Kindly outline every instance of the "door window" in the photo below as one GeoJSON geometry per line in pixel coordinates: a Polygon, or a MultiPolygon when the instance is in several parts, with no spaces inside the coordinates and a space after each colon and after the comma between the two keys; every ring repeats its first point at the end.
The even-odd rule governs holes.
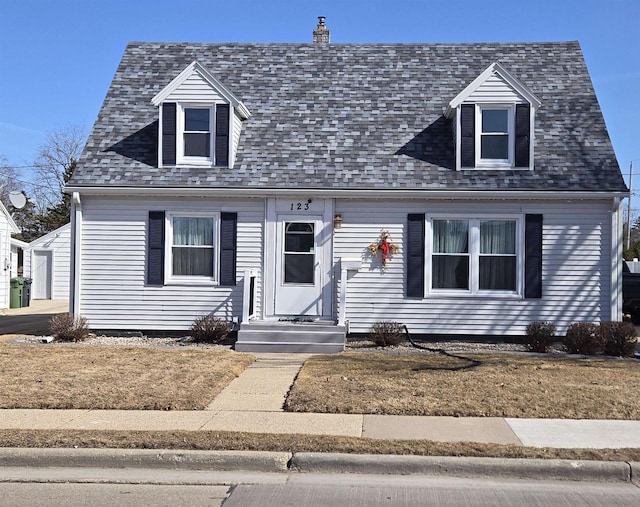
{"type": "Polygon", "coordinates": [[[314,284],[315,248],[314,223],[285,222],[284,261],[284,284],[314,284]]]}

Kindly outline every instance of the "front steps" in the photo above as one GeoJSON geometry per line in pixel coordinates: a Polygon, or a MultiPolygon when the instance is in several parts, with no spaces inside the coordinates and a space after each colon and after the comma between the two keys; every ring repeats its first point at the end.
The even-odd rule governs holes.
{"type": "Polygon", "coordinates": [[[238,334],[235,350],[245,352],[310,353],[336,353],[344,350],[346,331],[346,327],[336,325],[332,322],[318,321],[312,322],[253,321],[241,324],[238,334]]]}

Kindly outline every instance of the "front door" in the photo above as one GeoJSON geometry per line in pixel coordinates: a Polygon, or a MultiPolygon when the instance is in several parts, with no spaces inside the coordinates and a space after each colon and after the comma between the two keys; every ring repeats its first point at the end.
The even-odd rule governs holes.
{"type": "Polygon", "coordinates": [[[322,316],[322,252],[319,239],[322,227],[322,217],[310,216],[284,216],[280,215],[277,222],[276,243],[276,280],[275,313],[280,316],[322,316]]]}

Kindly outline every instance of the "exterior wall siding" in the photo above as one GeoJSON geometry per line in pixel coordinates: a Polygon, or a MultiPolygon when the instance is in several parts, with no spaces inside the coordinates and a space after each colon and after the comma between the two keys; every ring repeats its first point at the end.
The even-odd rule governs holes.
{"type": "Polygon", "coordinates": [[[53,256],[52,286],[51,299],[69,299],[70,277],[70,241],[71,243],[70,225],[66,225],[34,241],[29,244],[28,249],[24,252],[23,267],[25,276],[33,278],[34,274],[32,270],[32,253],[34,250],[43,251],[51,251],[53,256]]]}
{"type": "Polygon", "coordinates": [[[242,128],[242,120],[240,116],[234,111],[233,129],[232,136],[232,159],[230,160],[235,160],[236,155],[239,145],[240,136],[242,128]]]}
{"type": "Polygon", "coordinates": [[[214,102],[219,101],[227,102],[197,73],[193,73],[187,80],[165,99],[167,101],[182,101],[186,102],[193,101],[197,102],[208,101],[214,102]]]}
{"type": "Polygon", "coordinates": [[[348,280],[346,300],[346,315],[352,333],[365,333],[377,320],[396,320],[406,324],[412,333],[491,335],[523,335],[529,321],[550,320],[558,326],[559,333],[564,333],[570,322],[610,320],[611,204],[608,200],[573,202],[507,202],[501,201],[453,202],[431,201],[372,202],[336,200],[336,212],[343,217],[343,225],[334,237],[334,262],[342,258],[362,258],[362,269],[348,280]],[[543,299],[504,298],[487,296],[428,296],[414,299],[405,297],[405,266],[404,237],[408,213],[438,213],[467,214],[470,218],[479,213],[543,213],[543,299]],[[387,271],[382,272],[379,258],[368,254],[367,246],[379,237],[381,229],[389,230],[393,240],[402,250],[390,260],[387,271]]]}
{"type": "MultiPolygon", "coordinates": [[[[80,313],[89,320],[91,327],[96,329],[161,330],[187,330],[198,316],[212,313],[224,319],[240,318],[242,311],[242,285],[245,269],[256,268],[261,272],[264,216],[264,201],[260,199],[232,200],[205,198],[120,198],[96,196],[83,196],[82,260],[80,294],[80,313]],[[238,213],[237,285],[233,287],[189,284],[156,286],[145,285],[148,211],[229,211],[238,213]]],[[[262,292],[261,275],[257,287],[257,308],[261,308],[262,292]]]]}
{"type": "MultiPolygon", "coordinates": [[[[10,233],[8,225],[2,213],[0,211],[0,262],[4,263],[5,258],[9,258],[10,252],[9,241],[10,233]]],[[[0,266],[0,308],[9,308],[9,286],[11,274],[9,270],[5,270],[4,266],[0,266]]]]}
{"type": "Polygon", "coordinates": [[[499,103],[525,103],[524,99],[518,94],[505,82],[498,76],[494,75],[489,78],[468,97],[465,102],[470,103],[494,102],[499,103]]]}

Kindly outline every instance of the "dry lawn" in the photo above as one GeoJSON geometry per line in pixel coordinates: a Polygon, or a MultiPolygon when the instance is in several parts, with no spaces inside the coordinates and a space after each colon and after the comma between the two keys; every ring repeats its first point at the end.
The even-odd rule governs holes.
{"type": "Polygon", "coordinates": [[[288,452],[326,452],[440,456],[494,457],[618,461],[640,461],[640,449],[572,449],[538,448],[510,445],[486,444],[465,442],[451,443],[422,440],[384,440],[348,437],[242,433],[237,432],[187,431],[141,431],[51,430],[0,430],[0,447],[81,448],[177,449],[186,450],[238,450],[288,452]]]}
{"type": "Polygon", "coordinates": [[[225,350],[167,349],[52,345],[40,346],[22,346],[0,342],[0,408],[79,409],[138,409],[161,410],[203,410],[218,393],[254,361],[254,356],[225,350]]]}
{"type": "Polygon", "coordinates": [[[339,355],[314,356],[306,362],[289,394],[285,407],[288,411],[309,412],[446,416],[482,416],[528,418],[640,419],[640,362],[632,360],[578,359],[527,357],[503,354],[469,354],[467,360],[432,354],[399,356],[382,353],[344,353],[339,355]]]}

